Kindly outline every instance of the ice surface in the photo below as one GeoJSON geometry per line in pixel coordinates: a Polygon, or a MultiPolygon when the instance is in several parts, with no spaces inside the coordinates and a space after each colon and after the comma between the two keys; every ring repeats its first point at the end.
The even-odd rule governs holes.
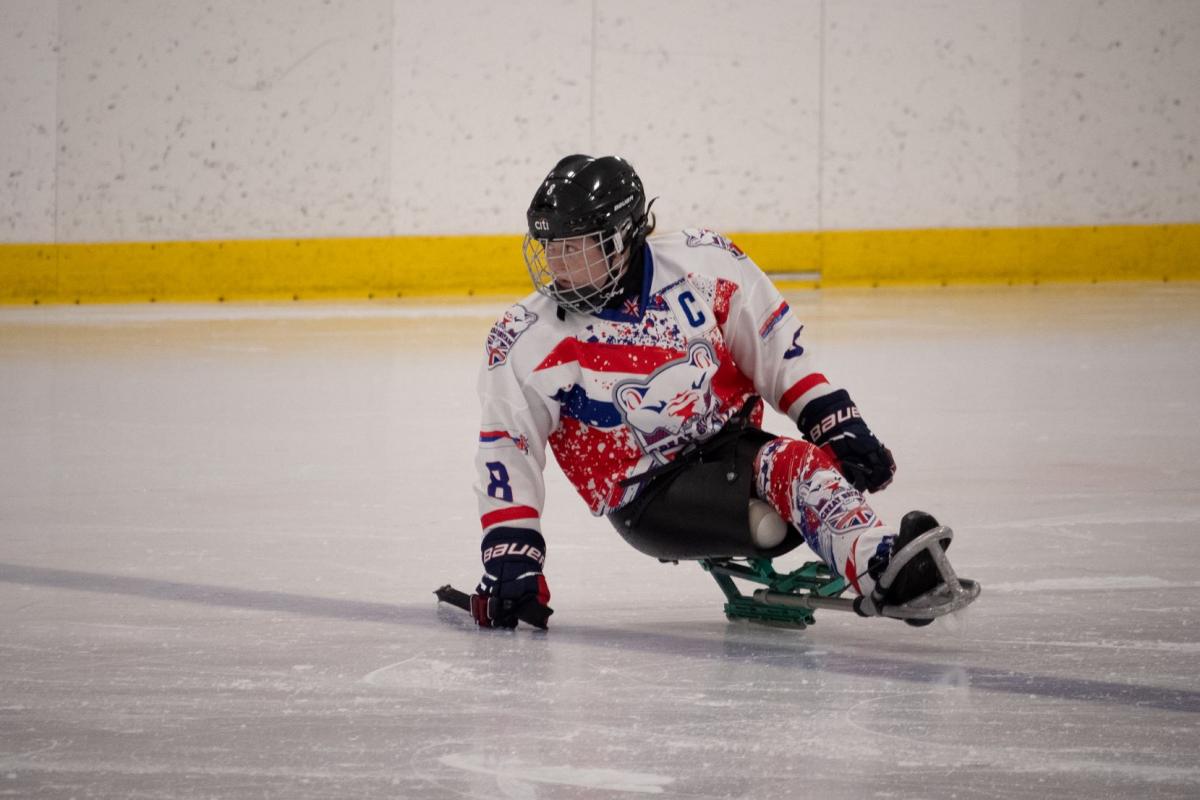
{"type": "Polygon", "coordinates": [[[1189,284],[806,293],[789,297],[828,376],[847,386],[901,465],[895,484],[872,502],[889,517],[925,507],[957,531],[950,554],[959,573],[983,583],[983,597],[960,618],[921,629],[823,611],[807,632],[726,623],[717,585],[695,565],[664,566],[628,548],[603,521],[594,520],[552,466],[545,519],[555,614],[549,631],[479,632],[458,609],[437,606],[431,591],[446,581],[469,590],[478,576],[478,529],[470,483],[477,417],[473,378],[495,304],[448,307],[409,304],[0,308],[0,797],[605,798],[645,795],[686,798],[1200,797],[1200,366],[1200,287],[1189,284]]]}

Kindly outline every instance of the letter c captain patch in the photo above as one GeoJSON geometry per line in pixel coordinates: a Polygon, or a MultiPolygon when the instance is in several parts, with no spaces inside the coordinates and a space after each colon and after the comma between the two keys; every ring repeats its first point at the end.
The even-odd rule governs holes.
{"type": "Polygon", "coordinates": [[[522,304],[516,304],[505,312],[502,318],[495,323],[488,335],[485,346],[488,369],[492,369],[506,362],[510,351],[518,338],[537,321],[538,317],[535,313],[528,311],[522,304]]]}

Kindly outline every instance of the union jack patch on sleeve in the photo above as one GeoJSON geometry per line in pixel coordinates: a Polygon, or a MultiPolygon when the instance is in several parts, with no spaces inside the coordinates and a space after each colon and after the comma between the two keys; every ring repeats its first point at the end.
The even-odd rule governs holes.
{"type": "Polygon", "coordinates": [[[479,440],[480,444],[484,446],[502,446],[511,444],[523,453],[528,453],[529,445],[527,436],[518,432],[512,432],[501,429],[481,430],[479,440]]]}
{"type": "Polygon", "coordinates": [[[759,334],[762,340],[767,340],[776,329],[779,324],[790,311],[790,307],[786,301],[783,301],[764,321],[760,327],[759,334]]]}

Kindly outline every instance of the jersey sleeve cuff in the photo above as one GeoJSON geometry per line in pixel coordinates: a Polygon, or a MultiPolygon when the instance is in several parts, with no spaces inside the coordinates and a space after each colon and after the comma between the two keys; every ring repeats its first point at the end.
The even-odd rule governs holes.
{"type": "Polygon", "coordinates": [[[779,409],[795,421],[799,413],[811,400],[828,393],[833,389],[824,375],[819,373],[812,373],[793,384],[782,396],[779,402],[779,409]],[[797,413],[791,413],[794,406],[797,413]]]}
{"type": "Polygon", "coordinates": [[[485,533],[495,528],[509,525],[510,523],[519,522],[521,527],[535,530],[540,532],[540,514],[537,509],[530,506],[521,505],[503,508],[484,513],[480,518],[481,525],[485,533]]]}

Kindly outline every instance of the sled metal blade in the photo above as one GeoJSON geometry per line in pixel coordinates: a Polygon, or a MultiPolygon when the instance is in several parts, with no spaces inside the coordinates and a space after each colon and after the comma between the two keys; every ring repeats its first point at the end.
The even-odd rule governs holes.
{"type": "Polygon", "coordinates": [[[844,611],[854,611],[854,602],[853,598],[831,597],[824,597],[813,594],[796,594],[760,589],[754,592],[753,596],[756,601],[769,605],[813,610],[822,609],[828,609],[844,611]]]}

